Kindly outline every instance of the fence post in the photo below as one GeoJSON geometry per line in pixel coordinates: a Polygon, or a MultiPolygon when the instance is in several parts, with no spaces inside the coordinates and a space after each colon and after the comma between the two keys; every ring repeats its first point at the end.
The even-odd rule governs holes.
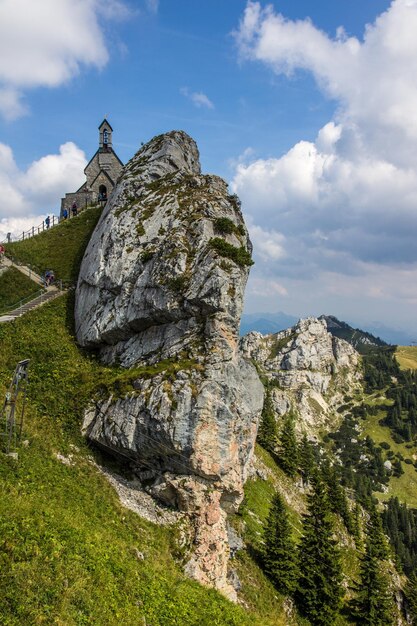
{"type": "Polygon", "coordinates": [[[32,230],[32,236],[34,236],[34,231],[35,227],[33,225],[32,230]]]}
{"type": "Polygon", "coordinates": [[[23,241],[25,237],[25,233],[23,230],[22,235],[22,236],[23,241]]]}

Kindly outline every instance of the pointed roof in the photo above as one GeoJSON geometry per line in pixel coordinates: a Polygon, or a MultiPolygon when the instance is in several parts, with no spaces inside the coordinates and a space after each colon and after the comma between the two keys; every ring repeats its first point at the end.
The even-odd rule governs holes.
{"type": "Polygon", "coordinates": [[[113,130],[113,129],[110,124],[106,118],[105,117],[99,126],[98,128],[99,130],[103,127],[102,126],[106,124],[110,129],[112,132],[113,130]]]}

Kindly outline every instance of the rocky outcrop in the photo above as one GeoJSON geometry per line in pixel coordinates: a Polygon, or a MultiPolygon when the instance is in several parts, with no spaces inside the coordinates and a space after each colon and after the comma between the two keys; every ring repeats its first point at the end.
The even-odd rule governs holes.
{"type": "Polygon", "coordinates": [[[238,351],[238,332],[244,290],[249,271],[251,247],[237,197],[229,195],[226,183],[216,176],[201,175],[197,146],[185,133],[175,131],[156,138],[142,148],[128,164],[107,205],[85,253],[77,286],[75,315],[78,342],[83,346],[96,350],[104,362],[130,368],[122,384],[115,382],[115,391],[98,397],[85,416],[84,432],[90,440],[131,459],[151,492],[160,499],[192,516],[195,526],[194,549],[186,568],[188,572],[202,582],[216,587],[232,597],[234,592],[227,580],[228,544],[226,526],[226,511],[236,509],[241,499],[248,465],[253,450],[258,418],[263,404],[263,389],[255,369],[238,351]]]}
{"type": "Polygon", "coordinates": [[[350,344],[328,332],[325,321],[314,318],[308,318],[299,321],[294,327],[278,333],[264,336],[256,332],[251,332],[241,339],[241,350],[245,358],[254,360],[270,382],[271,396],[277,415],[282,416],[292,410],[299,416],[294,425],[297,430],[315,437],[324,426],[334,423],[335,412],[342,403],[345,395],[350,394],[358,387],[360,376],[358,368],[359,356],[350,344]]]}

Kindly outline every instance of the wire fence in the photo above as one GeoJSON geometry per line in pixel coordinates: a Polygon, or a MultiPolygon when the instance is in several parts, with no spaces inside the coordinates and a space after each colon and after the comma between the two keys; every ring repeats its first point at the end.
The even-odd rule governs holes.
{"type": "Polygon", "coordinates": [[[12,234],[13,233],[8,233],[6,239],[0,242],[2,244],[6,244],[21,241],[28,239],[45,231],[57,225],[63,219],[58,216],[53,215],[49,216],[39,224],[37,226],[33,226],[27,230],[22,232],[22,234],[17,236],[12,234]]]}
{"type": "Polygon", "coordinates": [[[6,237],[0,244],[5,245],[16,242],[26,240],[52,228],[63,221],[66,221],[75,217],[85,210],[96,207],[99,204],[104,207],[105,201],[101,200],[101,201],[87,205],[85,208],[79,208],[75,211],[72,209],[68,209],[65,213],[64,211],[65,216],[48,215],[41,223],[36,226],[33,226],[19,235],[13,235],[12,233],[8,233],[6,237]]]}

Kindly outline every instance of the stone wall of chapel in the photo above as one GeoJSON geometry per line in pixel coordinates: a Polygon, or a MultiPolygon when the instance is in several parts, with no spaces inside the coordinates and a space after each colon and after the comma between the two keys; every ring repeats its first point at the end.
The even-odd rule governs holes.
{"type": "Polygon", "coordinates": [[[113,151],[109,152],[99,152],[98,157],[99,165],[101,170],[105,171],[110,177],[115,184],[121,172],[123,167],[115,155],[113,151]]]}

